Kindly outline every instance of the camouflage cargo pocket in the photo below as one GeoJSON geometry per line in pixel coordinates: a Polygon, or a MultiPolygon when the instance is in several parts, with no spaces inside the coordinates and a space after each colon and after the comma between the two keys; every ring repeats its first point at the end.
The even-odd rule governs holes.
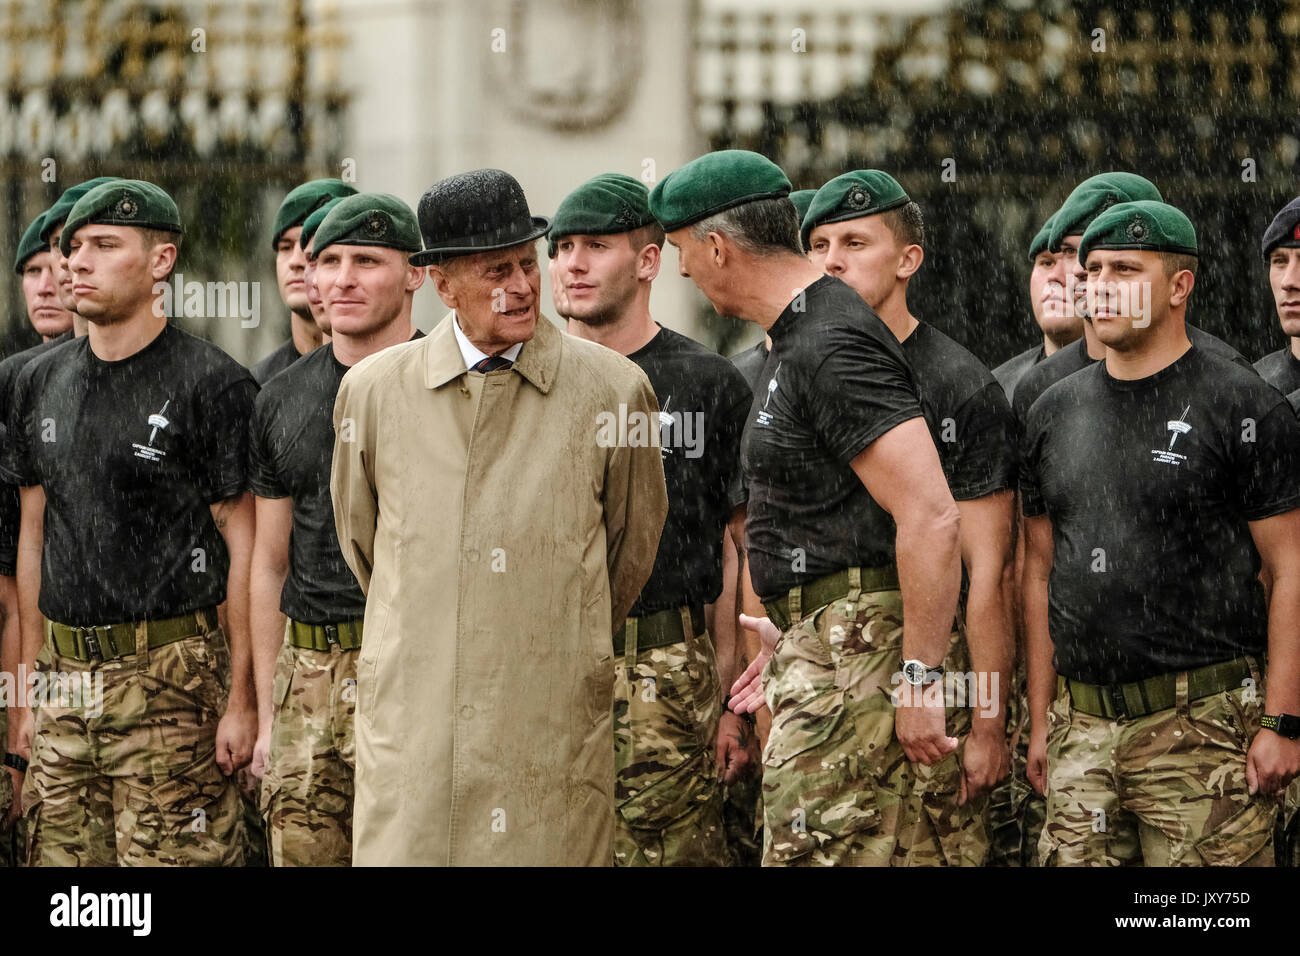
{"type": "Polygon", "coordinates": [[[798,733],[786,734],[789,742],[785,747],[779,735],[773,733],[765,756],[762,798],[765,825],[768,831],[767,859],[780,863],[792,861],[832,841],[879,825],[880,814],[876,805],[874,784],[866,754],[862,751],[854,723],[837,707],[834,713],[800,727],[798,733]]]}
{"type": "Polygon", "coordinates": [[[1195,849],[1206,865],[1232,867],[1247,865],[1273,865],[1273,854],[1269,850],[1277,815],[1276,802],[1257,795],[1246,806],[1223,822],[1210,834],[1194,843],[1195,849]]]}
{"type": "Polygon", "coordinates": [[[122,808],[117,817],[116,833],[118,858],[122,865],[242,865],[244,838],[241,801],[234,783],[223,775],[215,762],[215,752],[209,752],[192,763],[165,776],[150,788],[130,785],[122,808]]]}

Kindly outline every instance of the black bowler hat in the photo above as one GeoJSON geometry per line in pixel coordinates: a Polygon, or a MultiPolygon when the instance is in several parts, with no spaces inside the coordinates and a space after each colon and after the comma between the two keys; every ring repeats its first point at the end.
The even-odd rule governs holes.
{"type": "Polygon", "coordinates": [[[454,257],[505,248],[542,237],[551,230],[549,218],[531,216],[522,188],[513,176],[498,169],[481,169],[440,180],[428,189],[421,198],[418,208],[418,218],[425,248],[409,257],[410,264],[418,266],[443,263],[454,257]]]}

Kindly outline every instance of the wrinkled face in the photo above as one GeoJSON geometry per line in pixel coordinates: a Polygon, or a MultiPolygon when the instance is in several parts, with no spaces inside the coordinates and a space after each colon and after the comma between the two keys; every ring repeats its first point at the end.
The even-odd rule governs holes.
{"type": "Polygon", "coordinates": [[[557,241],[557,251],[554,263],[568,303],[568,316],[591,326],[605,325],[623,315],[635,297],[638,288],[637,263],[639,250],[633,250],[627,234],[589,236],[581,235],[565,236],[557,241]]]}
{"type": "Polygon", "coordinates": [[[71,240],[68,262],[73,278],[72,288],[77,313],[96,325],[110,325],[132,317],[143,308],[148,308],[155,297],[154,284],[165,279],[174,260],[175,246],[167,242],[146,248],[142,231],[132,227],[91,224],[79,228],[71,240]]]}
{"type": "Polygon", "coordinates": [[[1276,248],[1269,255],[1269,279],[1283,333],[1290,337],[1300,336],[1300,248],[1276,248]]]}
{"type": "Polygon", "coordinates": [[[736,315],[731,287],[725,272],[712,260],[716,248],[709,238],[697,239],[688,226],[665,234],[667,242],[677,250],[679,275],[692,280],[713,306],[719,315],[736,315]]]}
{"type": "Polygon", "coordinates": [[[76,312],[75,299],[73,292],[73,276],[67,258],[63,255],[60,245],[60,241],[63,228],[61,223],[49,235],[51,263],[56,283],[59,300],[65,310],[76,312]]]}
{"type": "Polygon", "coordinates": [[[60,302],[52,255],[49,251],[41,251],[30,257],[22,269],[21,284],[28,318],[34,329],[44,338],[52,338],[61,334],[71,327],[73,316],[60,302]]]}
{"type": "Polygon", "coordinates": [[[308,248],[304,251],[307,259],[303,277],[308,304],[311,312],[311,316],[324,335],[330,335],[331,329],[319,288],[316,282],[317,263],[311,256],[314,239],[308,242],[308,248]]]}
{"type": "Polygon", "coordinates": [[[533,337],[539,316],[540,273],[535,240],[504,249],[457,257],[446,263],[427,267],[443,301],[456,311],[463,332],[482,352],[494,354],[533,337]]]}
{"type": "Polygon", "coordinates": [[[323,301],[328,325],[333,335],[361,336],[377,331],[397,319],[402,311],[407,293],[416,290],[423,280],[422,271],[408,265],[406,253],[387,247],[347,245],[334,243],[322,250],[316,261],[315,281],[323,301]]]}
{"type": "Polygon", "coordinates": [[[897,273],[905,246],[898,240],[879,214],[844,221],[819,225],[810,234],[809,259],[827,274],[838,277],[848,284],[874,309],[879,308],[895,289],[898,279],[897,273]]]}
{"type": "Polygon", "coordinates": [[[310,312],[304,277],[307,262],[305,254],[297,242],[302,230],[300,226],[295,226],[285,231],[278,240],[276,246],[276,267],[277,283],[280,295],[286,306],[293,312],[302,317],[307,317],[310,312]]]}
{"type": "Polygon", "coordinates": [[[1096,249],[1089,252],[1086,272],[1088,305],[1093,327],[1102,343],[1119,351],[1127,351],[1137,346],[1148,335],[1148,329],[1160,327],[1169,308],[1170,278],[1165,276],[1163,261],[1157,253],[1147,250],[1096,249]]]}

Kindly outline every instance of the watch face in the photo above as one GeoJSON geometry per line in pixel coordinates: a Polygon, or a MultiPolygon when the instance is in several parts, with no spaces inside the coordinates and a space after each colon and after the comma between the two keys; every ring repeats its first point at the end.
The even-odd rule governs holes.
{"type": "Polygon", "coordinates": [[[1285,714],[1279,716],[1277,732],[1286,737],[1293,739],[1300,737],[1300,717],[1285,714]]]}
{"type": "Polygon", "coordinates": [[[904,664],[903,674],[905,679],[909,684],[918,685],[923,681],[925,674],[925,669],[923,665],[915,661],[909,661],[904,664]]]}

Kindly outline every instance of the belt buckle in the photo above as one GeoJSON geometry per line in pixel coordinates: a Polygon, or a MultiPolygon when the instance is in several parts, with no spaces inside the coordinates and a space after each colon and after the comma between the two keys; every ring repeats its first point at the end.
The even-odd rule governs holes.
{"type": "Polygon", "coordinates": [[[1117,719],[1125,718],[1129,715],[1122,685],[1113,684],[1105,686],[1106,691],[1109,697],[1117,719]]]}
{"type": "Polygon", "coordinates": [[[86,647],[91,663],[101,663],[105,661],[103,650],[95,633],[97,626],[78,626],[73,629],[79,634],[86,647]]]}
{"type": "Polygon", "coordinates": [[[340,647],[338,628],[336,624],[331,623],[323,625],[323,630],[325,634],[328,645],[335,647],[340,647]]]}

